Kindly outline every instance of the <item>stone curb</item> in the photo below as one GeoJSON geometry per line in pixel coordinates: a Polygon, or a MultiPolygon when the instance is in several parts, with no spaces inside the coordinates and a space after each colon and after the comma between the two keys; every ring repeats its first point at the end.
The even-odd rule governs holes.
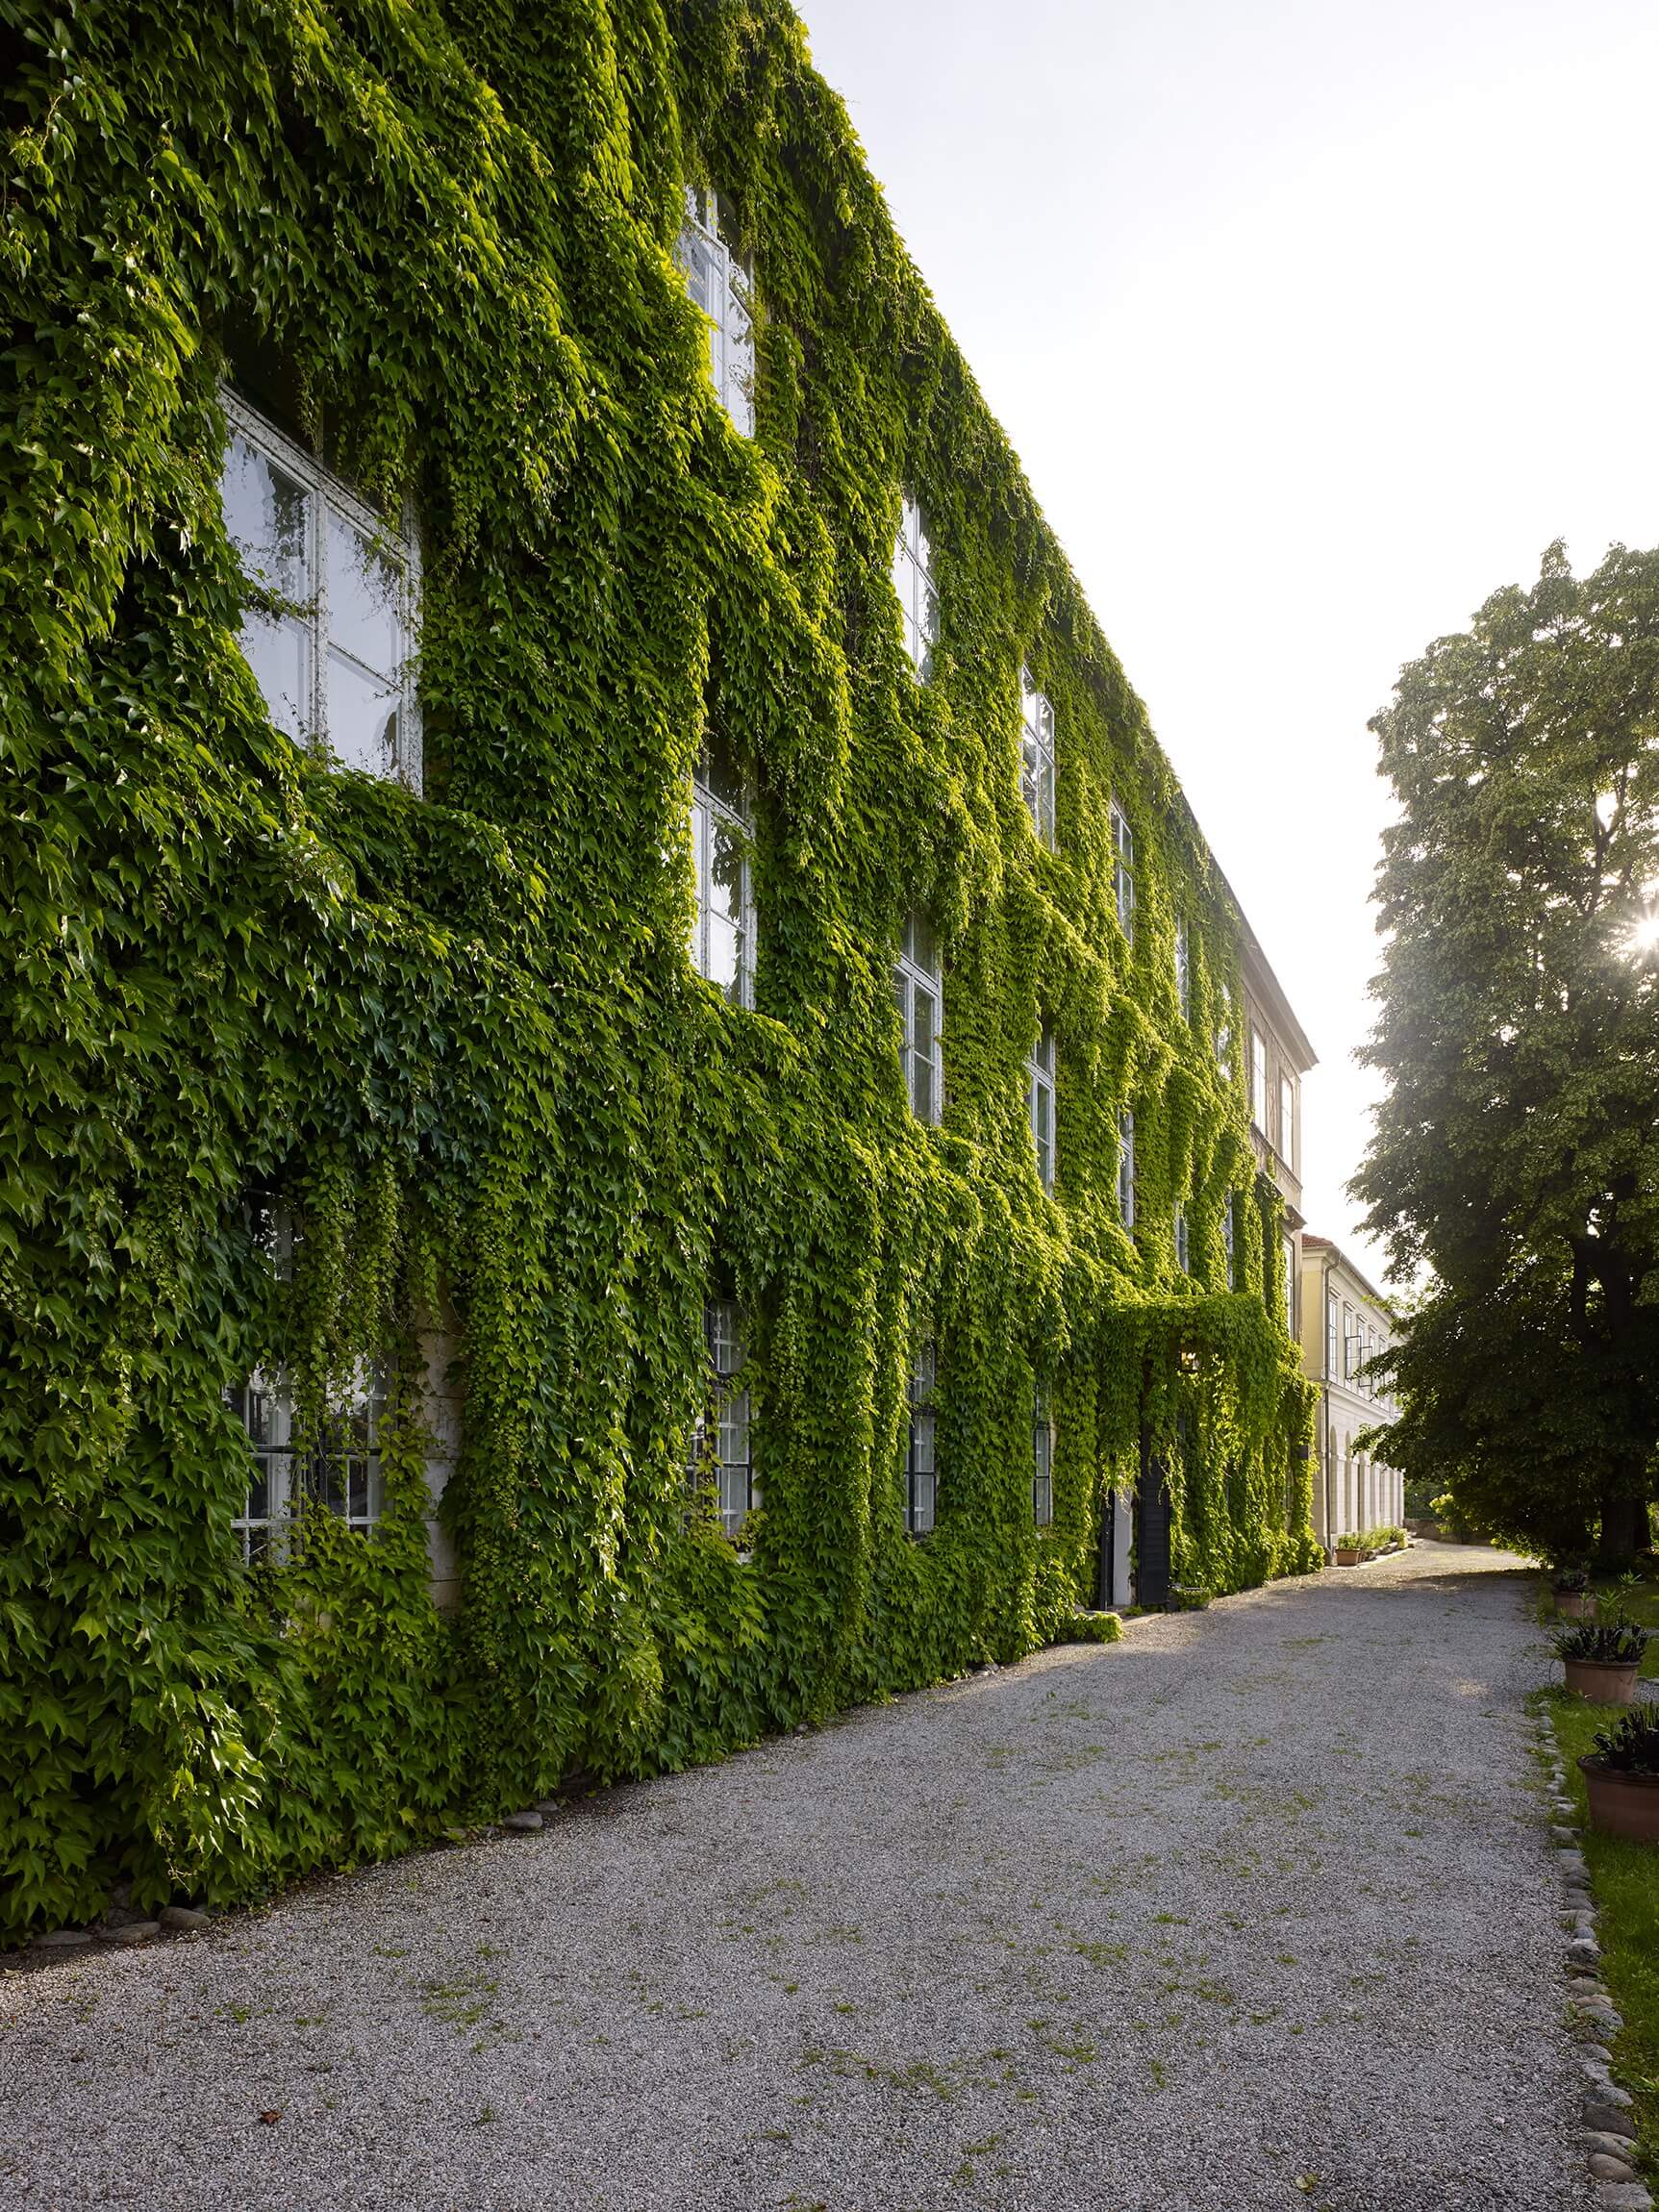
{"type": "Polygon", "coordinates": [[[214,1923],[215,1915],[195,1908],[170,1903],[161,1908],[154,1918],[147,1918],[116,1905],[103,1920],[85,1926],[68,1926],[40,1932],[18,1948],[14,1956],[52,1955],[96,1945],[115,1948],[133,1948],[151,1944],[163,1935],[194,1935],[207,1932],[214,1923]]]}
{"type": "Polygon", "coordinates": [[[1652,2212],[1653,2199],[1636,2170],[1632,2097],[1611,2077],[1609,2046],[1623,2021],[1598,1978],[1600,1948],[1595,1936],[1596,1909],[1573,1802],[1566,1794],[1566,1771],[1549,1714],[1540,1720],[1539,1747],[1547,1764],[1547,1780],[1551,1791],[1549,1839],[1564,1881],[1567,1918],[1573,1931],[1566,1945],[1570,2002],[1575,2021],[1601,2040],[1582,2048],[1584,2097],[1581,2112],[1585,2162],[1599,2212],[1652,2212]]]}

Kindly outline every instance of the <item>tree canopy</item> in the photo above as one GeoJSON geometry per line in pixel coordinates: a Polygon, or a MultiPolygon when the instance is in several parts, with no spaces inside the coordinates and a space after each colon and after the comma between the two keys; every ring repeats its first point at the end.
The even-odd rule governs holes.
{"type": "Polygon", "coordinates": [[[1426,1284],[1391,1360],[1403,1406],[1389,1449],[1407,1473],[1448,1485],[1472,1520],[1555,1555],[1598,1545],[1613,1559],[1646,1546],[1659,1458],[1659,552],[1613,548],[1593,575],[1576,580],[1559,542],[1546,551],[1536,587],[1495,593],[1466,634],[1442,638],[1402,670],[1392,704],[1371,722],[1402,813],[1385,836],[1378,896],[1386,956],[1374,989],[1381,1010],[1366,1058],[1389,1079],[1372,1145],[1355,1185],[1396,1269],[1426,1284]]]}

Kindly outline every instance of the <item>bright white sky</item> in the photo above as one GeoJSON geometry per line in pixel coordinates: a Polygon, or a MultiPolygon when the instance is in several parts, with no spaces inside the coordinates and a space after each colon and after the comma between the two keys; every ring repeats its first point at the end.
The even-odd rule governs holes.
{"type": "Polygon", "coordinates": [[[1343,1187],[1365,1151],[1371,1080],[1348,1057],[1368,1031],[1375,947],[1368,903],[1387,803],[1367,721],[1388,699],[1397,668],[1505,583],[1532,580],[1545,544],[1561,535],[1581,572],[1614,542],[1659,542],[1659,5],[1643,0],[800,0],[817,66],[843,96],[896,222],[1018,452],[1321,1060],[1303,1093],[1308,1222],[1377,1269],[1343,1187]]]}

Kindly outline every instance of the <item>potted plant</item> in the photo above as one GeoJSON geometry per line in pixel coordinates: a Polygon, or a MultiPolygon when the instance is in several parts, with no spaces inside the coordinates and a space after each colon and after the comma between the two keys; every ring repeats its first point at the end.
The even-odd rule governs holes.
{"type": "Polygon", "coordinates": [[[1582,1567],[1564,1566],[1557,1570],[1552,1581],[1552,1594],[1557,1612],[1566,1618],[1576,1620],[1594,1620],[1597,1602],[1590,1590],[1588,1571],[1582,1567]]]}
{"type": "Polygon", "coordinates": [[[1358,1532],[1349,1531],[1339,1534],[1336,1539],[1335,1551],[1335,1564],[1339,1567],[1348,1568],[1359,1565],[1361,1556],[1361,1541],[1358,1532]]]}
{"type": "Polygon", "coordinates": [[[1597,1703],[1627,1703],[1633,1698],[1639,1667],[1647,1640],[1647,1631],[1626,1620],[1616,1619],[1603,1621],[1583,1621],[1557,1631],[1552,1641],[1555,1653],[1564,1662],[1567,1689],[1597,1703]]]}
{"type": "Polygon", "coordinates": [[[1594,1749],[1578,1760],[1585,1779],[1591,1823],[1598,1831],[1645,1842],[1659,1842],[1659,1704],[1642,1703],[1596,1735],[1594,1749]]]}

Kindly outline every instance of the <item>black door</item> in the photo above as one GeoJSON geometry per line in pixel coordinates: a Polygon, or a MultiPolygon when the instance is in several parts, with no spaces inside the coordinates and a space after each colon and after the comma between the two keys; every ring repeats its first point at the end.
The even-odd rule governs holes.
{"type": "Polygon", "coordinates": [[[1148,1432],[1142,1431],[1141,1470],[1136,1502],[1136,1602],[1143,1608],[1154,1610],[1167,1606],[1170,1592],[1169,1502],[1165,1463],[1152,1450],[1148,1432]]]}
{"type": "Polygon", "coordinates": [[[1097,1548],[1097,1584],[1095,1603],[1098,1610],[1113,1610],[1116,1604],[1118,1531],[1118,1496],[1115,1489],[1109,1489],[1105,1495],[1102,1507],[1097,1548]]]}

